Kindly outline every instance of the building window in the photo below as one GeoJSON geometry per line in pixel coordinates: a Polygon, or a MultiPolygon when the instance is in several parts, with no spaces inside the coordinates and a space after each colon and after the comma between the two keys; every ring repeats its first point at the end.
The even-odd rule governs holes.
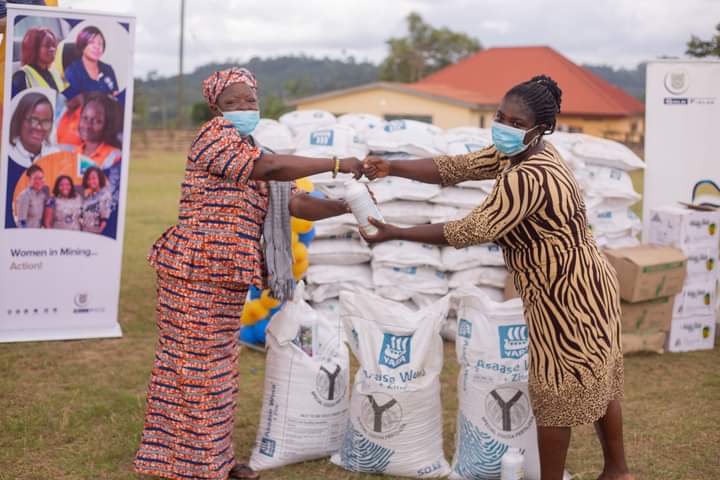
{"type": "Polygon", "coordinates": [[[430,115],[402,115],[386,114],[384,117],[385,121],[400,120],[404,119],[409,120],[413,120],[431,124],[433,123],[433,117],[430,115]]]}
{"type": "Polygon", "coordinates": [[[568,126],[566,130],[570,133],[583,133],[583,127],[575,126],[568,126]]]}
{"type": "Polygon", "coordinates": [[[484,115],[480,115],[480,125],[479,123],[480,128],[485,128],[485,117],[484,115]]]}

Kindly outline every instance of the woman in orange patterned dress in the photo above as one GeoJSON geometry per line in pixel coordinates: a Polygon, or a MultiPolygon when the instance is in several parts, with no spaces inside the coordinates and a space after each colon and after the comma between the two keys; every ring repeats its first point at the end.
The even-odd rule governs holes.
{"type": "MultiPolygon", "coordinates": [[[[171,479],[204,479],[257,478],[256,473],[235,461],[233,438],[238,373],[236,369],[241,312],[249,285],[265,287],[264,263],[260,240],[268,207],[268,180],[287,181],[328,171],[361,174],[361,162],[356,158],[328,159],[269,154],[254,143],[250,134],[258,119],[257,85],[252,73],[239,67],[212,74],[203,84],[203,93],[216,116],[202,126],[190,148],[181,193],[178,223],[166,231],[153,245],[149,259],[157,274],[157,320],[159,336],[147,399],[147,407],[141,444],[134,463],[136,472],[171,479]]],[[[303,193],[295,193],[287,206],[293,216],[316,220],[346,213],[349,209],[343,201],[317,199],[303,193]]]]}

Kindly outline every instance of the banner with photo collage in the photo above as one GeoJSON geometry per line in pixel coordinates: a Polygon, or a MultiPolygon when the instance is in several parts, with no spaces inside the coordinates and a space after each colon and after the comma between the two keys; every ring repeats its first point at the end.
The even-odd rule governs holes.
{"type": "Polygon", "coordinates": [[[133,89],[134,17],[52,8],[8,5],[5,44],[5,68],[0,168],[0,342],[116,337],[122,335],[118,320],[118,309],[130,144],[133,89]]]}

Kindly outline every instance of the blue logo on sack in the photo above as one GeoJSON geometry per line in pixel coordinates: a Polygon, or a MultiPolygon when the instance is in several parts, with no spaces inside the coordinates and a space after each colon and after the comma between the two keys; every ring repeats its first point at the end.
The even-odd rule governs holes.
{"type": "Polygon", "coordinates": [[[403,273],[410,275],[416,275],[417,273],[417,267],[392,267],[392,270],[396,272],[403,273]]]}
{"type": "Polygon", "coordinates": [[[467,338],[471,338],[472,330],[472,325],[469,321],[464,319],[459,319],[458,326],[457,335],[461,337],[467,338]]]}
{"type": "Polygon", "coordinates": [[[379,363],[394,369],[406,364],[410,361],[412,335],[404,336],[397,336],[385,332],[380,354],[379,363]]]}
{"type": "Polygon", "coordinates": [[[310,144],[320,146],[332,146],[334,143],[334,130],[322,130],[310,133],[310,144]]]}
{"type": "Polygon", "coordinates": [[[266,437],[261,438],[261,444],[259,449],[260,453],[269,457],[273,457],[276,447],[276,442],[273,440],[266,437]]]}
{"type": "Polygon", "coordinates": [[[499,337],[501,358],[507,358],[518,359],[524,357],[528,352],[528,329],[526,325],[513,325],[509,326],[499,326],[499,337]]]}
{"type": "Polygon", "coordinates": [[[385,125],[384,130],[387,132],[394,132],[392,131],[402,130],[406,129],[406,122],[403,120],[394,120],[389,122],[385,125]]]}

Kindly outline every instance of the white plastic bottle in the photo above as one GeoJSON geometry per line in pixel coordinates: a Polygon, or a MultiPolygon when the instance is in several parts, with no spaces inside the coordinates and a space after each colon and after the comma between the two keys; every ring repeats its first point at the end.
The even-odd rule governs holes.
{"type": "Polygon", "coordinates": [[[376,227],[369,223],[368,216],[378,220],[383,221],[382,215],[373,200],[366,186],[356,181],[348,181],[345,185],[345,200],[348,204],[352,212],[359,224],[367,234],[374,235],[378,231],[376,227]]]}
{"type": "Polygon", "coordinates": [[[519,448],[509,448],[507,452],[503,456],[501,460],[501,480],[524,480],[524,471],[523,467],[524,463],[524,456],[522,452],[519,448]]]}

